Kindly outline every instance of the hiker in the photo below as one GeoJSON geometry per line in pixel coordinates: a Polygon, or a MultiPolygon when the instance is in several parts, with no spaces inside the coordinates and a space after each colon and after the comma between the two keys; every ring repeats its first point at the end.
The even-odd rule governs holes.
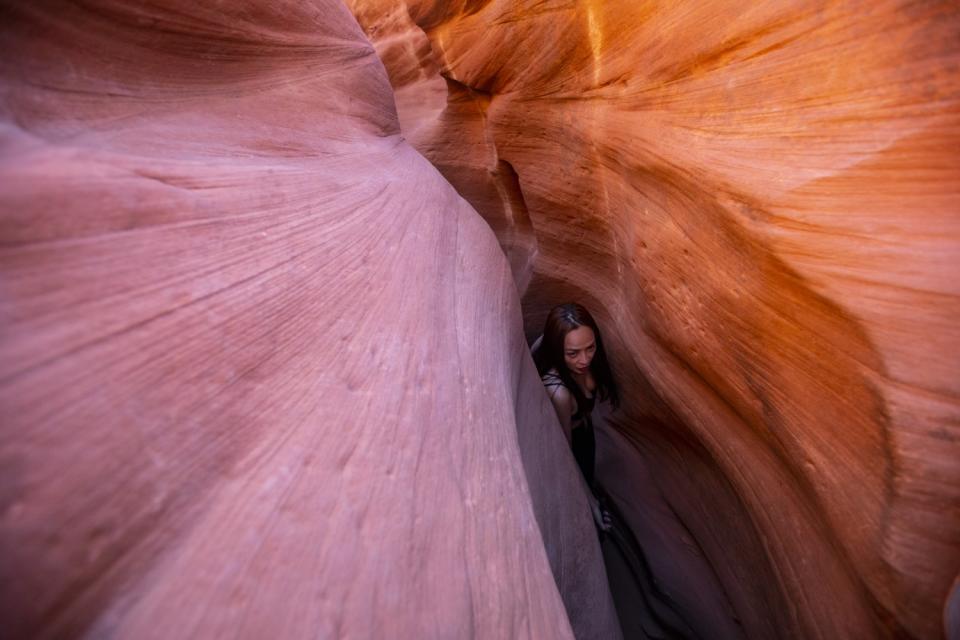
{"type": "Polygon", "coordinates": [[[609,366],[599,328],[588,310],[575,302],[556,306],[548,315],[542,336],[535,342],[532,348],[535,363],[590,493],[591,506],[597,526],[604,531],[609,529],[609,515],[601,506],[595,495],[595,440],[592,413],[597,403],[608,402],[614,408],[619,406],[618,389],[609,366]]]}

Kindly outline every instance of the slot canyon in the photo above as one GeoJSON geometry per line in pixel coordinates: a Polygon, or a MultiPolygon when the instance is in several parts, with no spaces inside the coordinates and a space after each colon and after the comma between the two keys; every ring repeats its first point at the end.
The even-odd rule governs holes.
{"type": "Polygon", "coordinates": [[[960,639],[960,9],[954,1],[650,2],[636,0],[239,0],[215,4],[180,0],[0,1],[0,470],[0,626],[3,638],[439,638],[960,639]],[[596,315],[623,400],[598,416],[596,470],[616,521],[612,531],[597,535],[584,483],[529,352],[553,305],[580,301],[596,315]]]}

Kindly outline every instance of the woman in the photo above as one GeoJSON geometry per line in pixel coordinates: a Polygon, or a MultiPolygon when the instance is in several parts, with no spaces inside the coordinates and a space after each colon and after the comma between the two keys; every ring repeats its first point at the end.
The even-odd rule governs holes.
{"type": "MultiPolygon", "coordinates": [[[[618,390],[607,360],[600,331],[591,314],[581,305],[567,302],[551,310],[546,321],[543,335],[533,346],[534,360],[585,480],[592,493],[594,489],[595,439],[591,414],[597,401],[609,401],[614,408],[619,406],[618,390]]],[[[607,529],[606,514],[600,510],[595,498],[591,496],[592,507],[599,527],[607,529]]]]}

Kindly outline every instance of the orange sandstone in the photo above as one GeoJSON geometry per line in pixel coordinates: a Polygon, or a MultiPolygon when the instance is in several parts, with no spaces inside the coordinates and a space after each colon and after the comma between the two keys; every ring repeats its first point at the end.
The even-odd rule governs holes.
{"type": "Polygon", "coordinates": [[[960,295],[960,16],[952,3],[850,2],[681,3],[663,7],[638,2],[455,2],[351,0],[351,8],[377,48],[394,84],[403,133],[485,217],[500,239],[523,297],[528,338],[537,332],[550,305],[575,298],[598,311],[629,398],[606,455],[607,484],[661,565],[659,579],[703,637],[940,637],[946,593],[960,569],[960,295]],[[682,596],[714,584],[713,597],[682,596]]]}

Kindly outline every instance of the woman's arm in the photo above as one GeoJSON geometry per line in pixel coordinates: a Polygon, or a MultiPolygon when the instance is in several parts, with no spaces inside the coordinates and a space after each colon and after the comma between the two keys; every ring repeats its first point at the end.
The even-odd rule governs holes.
{"type": "MultiPolygon", "coordinates": [[[[565,386],[561,385],[546,387],[568,443],[572,446],[572,416],[576,410],[576,402],[573,396],[565,386]]],[[[611,527],[610,516],[602,507],[581,473],[577,473],[582,487],[587,497],[596,526],[603,531],[609,531],[611,527]]]]}
{"type": "Polygon", "coordinates": [[[546,388],[553,404],[564,433],[568,443],[572,445],[572,416],[575,411],[575,400],[567,388],[561,385],[546,388]]]}
{"type": "MultiPolygon", "coordinates": [[[[568,442],[572,447],[572,416],[575,411],[576,402],[572,395],[567,388],[560,385],[548,389],[549,394],[568,442]]],[[[610,514],[604,510],[588,485],[582,474],[578,472],[577,475],[580,479],[580,483],[587,497],[596,526],[603,531],[609,531],[611,527],[610,514]]]]}

